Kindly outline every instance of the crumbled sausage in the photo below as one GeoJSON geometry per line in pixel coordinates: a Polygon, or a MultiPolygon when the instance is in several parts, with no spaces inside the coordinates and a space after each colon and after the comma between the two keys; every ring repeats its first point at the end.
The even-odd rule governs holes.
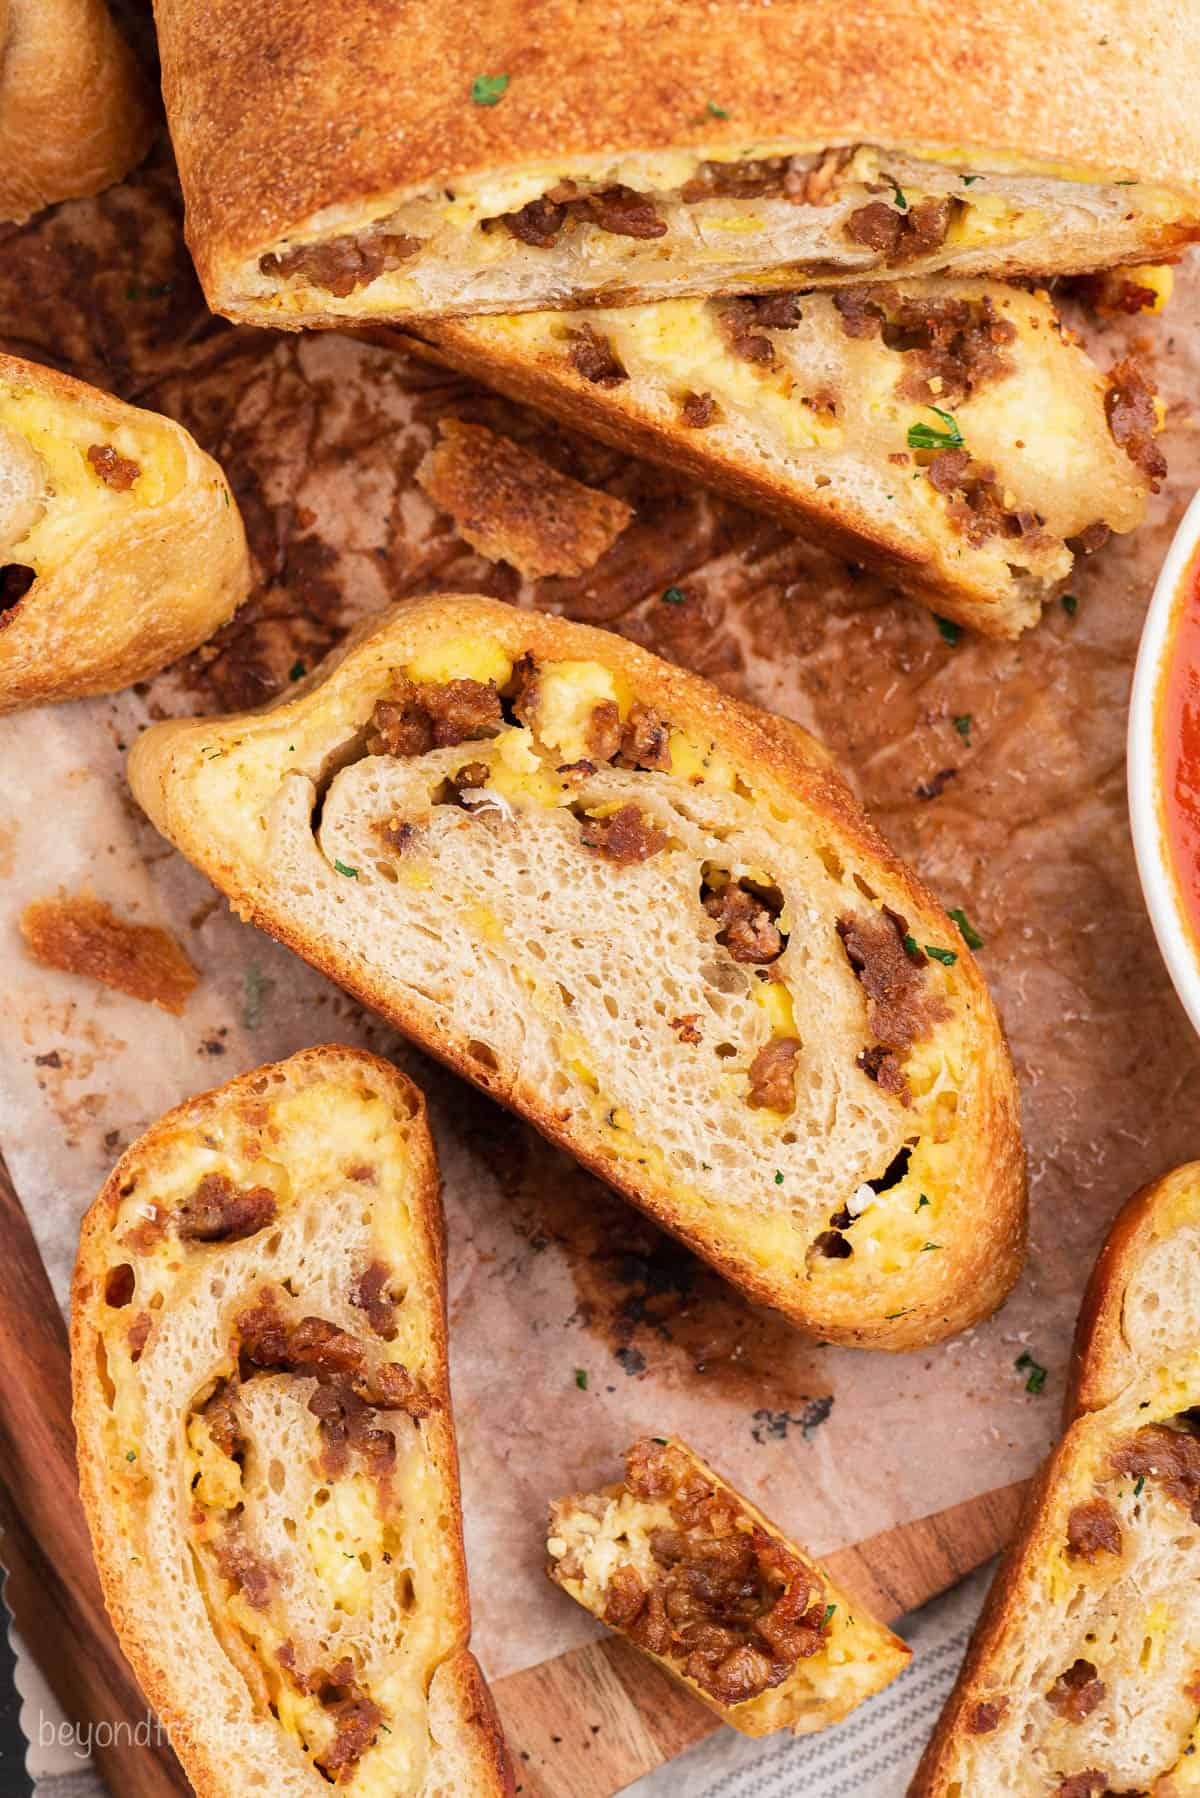
{"type": "Polygon", "coordinates": [[[360,1456],[371,1474],[378,1479],[386,1479],[394,1467],[396,1456],[395,1432],[379,1423],[376,1408],[363,1400],[345,1384],[334,1382],[318,1386],[308,1401],[308,1411],[318,1419],[322,1446],[321,1466],[329,1478],[335,1478],[345,1471],[352,1451],[360,1456]]]}
{"type": "Polygon", "coordinates": [[[412,258],[422,246],[422,240],[406,234],[393,233],[361,238],[352,235],[299,247],[282,253],[269,253],[260,258],[259,269],[265,275],[282,280],[298,276],[307,284],[343,299],[377,279],[380,274],[393,270],[412,258]]]}
{"type": "Polygon", "coordinates": [[[896,1054],[881,1044],[875,1044],[859,1052],[856,1058],[856,1066],[885,1091],[901,1099],[912,1096],[900,1062],[896,1054]]]}
{"type": "Polygon", "coordinates": [[[850,214],[846,222],[846,233],[852,241],[876,252],[880,259],[888,263],[912,259],[938,248],[945,240],[951,217],[951,201],[930,197],[902,212],[884,201],[874,201],[850,214]]]}
{"type": "Polygon", "coordinates": [[[256,1233],[274,1220],[277,1213],[276,1199],[271,1187],[239,1188],[225,1173],[213,1172],[203,1177],[193,1192],[180,1203],[175,1215],[176,1231],[182,1240],[208,1243],[241,1241],[256,1233]]]}
{"type": "Polygon", "coordinates": [[[566,204],[556,203],[543,196],[529,202],[518,210],[501,215],[501,222],[512,237],[530,247],[549,248],[554,246],[567,218],[566,204]]]}
{"type": "Polygon", "coordinates": [[[1090,1769],[1068,1776],[1060,1783],[1053,1798],[1107,1798],[1109,1790],[1108,1775],[1098,1770],[1090,1769]]]}
{"type": "Polygon", "coordinates": [[[370,1262],[353,1283],[350,1296],[351,1305],[364,1311],[371,1329],[384,1340],[394,1340],[396,1333],[396,1304],[389,1292],[390,1272],[385,1263],[377,1259],[370,1262]]]}
{"type": "Polygon", "coordinates": [[[141,474],[141,465],[136,461],[122,456],[110,445],[93,444],[86,451],[87,461],[99,478],[112,489],[123,492],[130,490],[141,474]]]}
{"type": "Polygon", "coordinates": [[[833,1259],[843,1259],[853,1257],[853,1247],[849,1240],[836,1229],[820,1232],[813,1240],[812,1249],[823,1257],[833,1259]]]}
{"type": "Polygon", "coordinates": [[[1174,1429],[1162,1424],[1153,1424],[1143,1428],[1111,1454],[1110,1463],[1114,1471],[1134,1479],[1153,1478],[1173,1500],[1188,1512],[1193,1521],[1200,1523],[1200,1439],[1188,1429],[1174,1429]]]}
{"type": "Polygon", "coordinates": [[[670,727],[654,710],[640,701],[635,701],[621,729],[619,747],[620,762],[645,770],[669,771],[671,767],[670,727]]]}
{"type": "Polygon", "coordinates": [[[254,1554],[245,1542],[239,1522],[231,1521],[214,1540],[213,1547],[218,1566],[223,1576],[239,1588],[248,1603],[256,1610],[264,1610],[270,1602],[276,1578],[274,1570],[262,1559],[254,1554]]]}
{"type": "Polygon", "coordinates": [[[745,964],[766,965],[776,960],[783,951],[786,940],[776,924],[783,906],[779,895],[753,887],[743,880],[727,880],[724,885],[709,888],[706,881],[701,888],[702,909],[718,924],[716,941],[726,947],[734,960],[745,964]]]}
{"type": "Polygon", "coordinates": [[[643,862],[661,851],[667,845],[667,834],[649,821],[639,807],[629,804],[604,817],[584,817],[580,839],[584,846],[594,850],[621,865],[643,862]]]}
{"type": "Polygon", "coordinates": [[[388,1409],[402,1409],[415,1419],[427,1415],[434,1406],[431,1398],[400,1363],[380,1362],[371,1367],[362,1343],[327,1320],[308,1315],[294,1322],[284,1316],[271,1289],[264,1288],[255,1307],[238,1316],[236,1326],[242,1361],[250,1366],[271,1370],[280,1369],[315,1378],[322,1384],[342,1384],[367,1405],[388,1409]]]}
{"type": "Polygon", "coordinates": [[[1105,402],[1106,417],[1113,440],[1145,476],[1154,492],[1167,473],[1167,463],[1156,441],[1158,419],[1155,405],[1156,387],[1134,358],[1125,358],[1110,373],[1105,402]]]}
{"type": "Polygon", "coordinates": [[[877,285],[851,284],[833,290],[833,306],[840,317],[843,333],[848,337],[865,339],[881,335],[886,313],[881,300],[881,290],[877,285]]]}
{"type": "Polygon", "coordinates": [[[946,408],[961,404],[989,382],[1010,372],[1013,365],[1008,350],[1018,335],[1012,321],[998,315],[991,295],[975,300],[943,296],[904,296],[889,308],[882,331],[885,344],[905,357],[906,371],[898,389],[903,396],[921,405],[935,401],[946,408]]]}
{"type": "Polygon", "coordinates": [[[306,1674],[299,1666],[294,1644],[288,1639],[276,1652],[276,1659],[297,1691],[317,1697],[335,1725],[333,1740],[315,1758],[315,1765],[335,1784],[348,1784],[364,1752],[376,1739],[383,1717],[382,1711],[365,1693],[358,1681],[352,1659],[347,1655],[328,1669],[318,1668],[306,1674]]]}
{"type": "Polygon", "coordinates": [[[800,1039],[788,1036],[771,1037],[758,1051],[749,1065],[746,1104],[753,1109],[769,1109],[785,1115],[795,1107],[796,1060],[802,1049],[800,1039]]]}
{"type": "Polygon", "coordinates": [[[618,184],[587,196],[575,203],[587,219],[605,232],[637,239],[654,239],[663,236],[667,230],[666,220],[661,219],[649,197],[623,185],[618,184]]]}
{"type": "Polygon", "coordinates": [[[238,1381],[234,1378],[221,1382],[201,1409],[200,1414],[206,1422],[211,1439],[222,1452],[231,1459],[240,1459],[245,1452],[245,1441],[242,1434],[238,1409],[238,1381]]]}
{"type": "Polygon", "coordinates": [[[679,1041],[683,1044],[690,1046],[698,1045],[702,1041],[703,1033],[700,1024],[701,1013],[692,1012],[673,1018],[670,1022],[670,1026],[675,1032],[679,1041]]]}
{"type": "Polygon", "coordinates": [[[372,733],[367,740],[368,753],[403,757],[424,754],[433,749],[497,735],[504,723],[499,694],[494,684],[464,678],[443,683],[415,683],[401,673],[392,676],[390,697],[377,702],[371,719],[372,733]]]}
{"type": "Polygon", "coordinates": [[[615,387],[627,379],[627,372],[617,356],[609,339],[585,322],[568,330],[570,346],[569,359],[576,372],[593,384],[607,388],[615,387]]]}
{"type": "Polygon", "coordinates": [[[882,201],[873,201],[852,213],[846,221],[846,231],[851,240],[888,258],[894,255],[899,246],[903,232],[904,216],[893,206],[882,201]]]}
{"type": "Polygon", "coordinates": [[[1102,1701],[1106,1694],[1106,1686],[1097,1676],[1097,1668],[1090,1662],[1082,1658],[1077,1660],[1059,1676],[1046,1695],[1047,1703],[1059,1716],[1072,1723],[1082,1722],[1102,1701]]]}
{"type": "Polygon", "coordinates": [[[657,1577],[650,1586],[629,1563],[616,1567],[605,1590],[605,1618],[641,1646],[668,1659],[700,1688],[723,1704],[739,1704],[784,1681],[799,1661],[819,1651],[825,1639],[826,1613],[819,1581],[782,1542],[754,1524],[736,1497],[715,1486],[674,1446],[647,1439],[634,1445],[626,1457],[626,1488],[633,1497],[646,1503],[666,1499],[674,1527],[654,1529],[649,1540],[657,1577]]]}
{"type": "MultiPolygon", "coordinates": [[[[910,948],[906,919],[886,906],[870,916],[846,913],[838,919],[836,927],[848,960],[867,996],[867,1023],[878,1045],[886,1051],[906,1051],[929,1033],[934,1024],[949,1014],[946,1005],[926,989],[927,958],[917,947],[910,948]]],[[[875,1069],[882,1085],[886,1069],[887,1088],[908,1104],[911,1095],[905,1079],[902,1092],[896,1091],[902,1074],[896,1062],[880,1059],[875,1069]]],[[[875,1063],[859,1063],[870,1076],[875,1063]]]]}
{"type": "Polygon", "coordinates": [[[1010,509],[992,467],[974,462],[965,448],[939,450],[928,463],[927,476],[932,486],[946,497],[949,520],[976,548],[997,534],[1020,539],[1029,547],[1042,540],[1051,545],[1055,540],[1045,532],[1042,518],[1030,509],[1010,509]]]}
{"type": "Polygon", "coordinates": [[[1122,1547],[1122,1532],[1115,1513],[1106,1499],[1099,1498],[1078,1504],[1070,1511],[1067,1522],[1067,1554],[1074,1559],[1081,1559],[1094,1563],[1099,1552],[1120,1555],[1122,1547]]]}
{"type": "Polygon", "coordinates": [[[718,420],[720,409],[712,394],[707,392],[697,393],[690,391],[683,395],[680,401],[680,419],[685,426],[692,429],[704,429],[718,420]]]}
{"type": "Polygon", "coordinates": [[[826,152],[816,163],[802,156],[754,158],[737,161],[707,161],[702,163],[696,173],[681,189],[681,198],[688,205],[711,198],[736,199],[783,197],[793,204],[824,205],[831,201],[837,178],[856,154],[855,147],[840,147],[826,152]]]}
{"type": "Polygon", "coordinates": [[[774,366],[775,351],[770,339],[762,334],[762,323],[753,300],[748,298],[735,298],[720,302],[717,307],[717,321],[722,336],[732,354],[742,360],[765,367],[774,366]]]}
{"type": "Polygon", "coordinates": [[[998,1701],[982,1701],[975,1704],[967,1714],[965,1726],[969,1734],[989,1734],[996,1729],[1006,1709],[1006,1701],[1002,1699],[998,1701]]]}
{"type": "Polygon", "coordinates": [[[589,757],[599,763],[611,761],[620,747],[622,735],[620,712],[617,703],[611,699],[597,703],[590,711],[585,734],[589,757]]]}

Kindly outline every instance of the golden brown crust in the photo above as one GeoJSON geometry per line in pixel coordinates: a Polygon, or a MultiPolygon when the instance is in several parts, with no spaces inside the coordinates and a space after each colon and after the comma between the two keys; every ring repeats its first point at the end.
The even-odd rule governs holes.
{"type": "Polygon", "coordinates": [[[109,1257],[109,1239],[130,1175],[147,1165],[181,1128],[255,1103],[265,1079],[282,1073],[294,1088],[348,1070],[388,1096],[409,1123],[407,1153],[412,1195],[410,1224],[443,1302],[428,1318],[429,1374],[425,1382],[437,1404],[423,1424],[430,1454],[444,1474],[457,1555],[438,1596],[459,1646],[435,1671],[434,1688],[448,1687],[446,1710],[479,1733],[462,1749],[483,1798],[508,1798],[515,1788],[492,1699],[469,1647],[470,1605],[462,1543],[462,1516],[456,1439],[451,1414],[444,1296],[446,1283],[444,1221],[438,1196],[440,1179],[422,1093],[408,1078],[380,1057],[335,1043],[303,1050],[285,1062],[255,1069],[166,1113],[125,1152],[83,1218],[72,1286],[71,1319],[72,1398],[81,1497],[107,1609],[119,1641],[145,1695],[165,1723],[198,1798],[231,1798],[228,1749],[212,1736],[211,1718],[192,1711],[177,1668],[166,1668],[156,1651],[153,1619],[130,1590],[129,1546],[111,1517],[96,1373],[97,1303],[109,1257]]]}
{"type": "Polygon", "coordinates": [[[1151,10],[1131,0],[1061,0],[1050,32],[1039,0],[1008,0],[1000,17],[980,0],[947,9],[935,0],[862,0],[851,16],[822,0],[770,6],[759,0],[637,0],[564,10],[553,0],[470,0],[451,9],[425,0],[346,0],[333,37],[321,12],[297,0],[255,7],[238,0],[156,0],[166,102],[187,202],[189,241],[210,300],[224,303],[230,270],[324,208],[362,209],[391,196],[478,172],[621,149],[710,148],[785,139],[822,146],[867,141],[894,147],[925,143],[951,149],[966,131],[971,148],[1143,179],[1200,194],[1200,126],[1191,99],[1200,55],[1190,0],[1163,0],[1151,10]],[[480,74],[510,76],[497,105],[472,105],[471,83],[480,74]]]}
{"type": "Polygon", "coordinates": [[[135,796],[159,829],[218,885],[239,912],[391,1020],[462,1075],[524,1115],[538,1130],[651,1215],[757,1300],[781,1310],[802,1328],[844,1344],[901,1350],[943,1339],[988,1314],[1004,1299],[1020,1271],[1025,1245],[1025,1168],[1015,1086],[1007,1047],[981,973],[961,946],[958,967],[967,990],[973,1038],[976,1115],[963,1135],[958,1173],[958,1228],[945,1253],[921,1257],[920,1284],[902,1310],[885,1315],[881,1293],[869,1308],[859,1295],[832,1294],[820,1303],[735,1243],[720,1217],[691,1218],[665,1173],[612,1161],[578,1117],[564,1119],[540,1091],[505,1071],[480,1065],[461,1032],[427,1033],[422,1016],[324,944],[293,929],[278,898],[228,844],[219,843],[187,788],[199,741],[240,740],[261,720],[278,742],[279,728],[294,732],[305,697],[319,687],[347,722],[371,702],[369,689],[386,681],[388,668],[447,631],[484,630],[514,656],[603,660],[661,715],[703,733],[738,764],[753,768],[756,782],[825,821],[891,883],[889,900],[917,921],[944,917],[929,892],[883,842],[836,771],[803,733],[717,691],[706,681],[609,632],[467,595],[434,595],[374,620],[302,684],[298,697],[250,718],[170,722],[147,731],[130,752],[129,777],[135,796]]]}
{"type": "Polygon", "coordinates": [[[164,929],[123,920],[105,903],[90,894],[63,895],[30,902],[21,914],[20,927],[29,955],[41,965],[89,978],[180,1016],[200,977],[178,944],[164,929]]]}
{"type": "MultiPolygon", "coordinates": [[[[88,447],[109,448],[108,438],[132,432],[143,446],[135,460],[149,483],[170,469],[173,486],[168,496],[143,504],[137,479],[129,489],[115,488],[91,459],[92,481],[112,502],[104,518],[65,551],[47,555],[26,595],[0,612],[0,712],[113,691],[151,675],[204,640],[231,616],[251,588],[250,562],[240,515],[221,469],[174,420],[135,407],[56,370],[0,354],[0,400],[33,396],[83,434],[80,441],[61,431],[62,452],[85,460],[88,447]]],[[[76,503],[69,488],[49,501],[68,516],[76,503]]],[[[22,542],[7,545],[2,560],[22,564],[22,542]]]]}
{"type": "Polygon", "coordinates": [[[126,174],[147,151],[157,123],[149,85],[102,0],[9,0],[0,10],[0,219],[21,221],[49,203],[97,193],[126,174]]]}
{"type": "Polygon", "coordinates": [[[446,418],[440,422],[440,439],[418,467],[416,479],[435,504],[450,515],[460,536],[491,561],[505,561],[532,579],[555,575],[576,576],[591,569],[633,518],[632,508],[619,499],[566,476],[521,445],[482,426],[446,418]]]}

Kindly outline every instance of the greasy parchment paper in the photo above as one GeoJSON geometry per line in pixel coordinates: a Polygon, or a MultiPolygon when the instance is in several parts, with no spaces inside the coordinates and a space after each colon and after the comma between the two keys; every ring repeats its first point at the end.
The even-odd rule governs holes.
{"type": "Polygon", "coordinates": [[[1187,270],[1166,319],[1104,326],[1095,346],[1105,364],[1141,339],[1168,400],[1171,480],[1137,539],[1109,545],[1078,576],[1074,615],[1058,605],[1017,645],[943,641],[930,617],[763,521],[380,344],[234,330],[206,314],[183,247],[173,173],[163,150],[130,184],[7,233],[0,265],[0,341],[181,419],[224,465],[244,510],[259,577],[251,602],[213,645],[136,693],[17,716],[0,723],[0,1143],[64,1301],[79,1218],[123,1145],[179,1099],[308,1043],[339,1038],[390,1054],[428,1090],[448,1212],[453,1372],[478,1651],[493,1678],[584,1640],[593,1626],[543,1579],[541,1523],[548,1495],[613,1476],[618,1450],[641,1431],[680,1432],[818,1553],[1028,1474],[1054,1433],[1075,1307],[1095,1250],[1114,1212],[1133,1187],[1200,1149],[1199,1051],[1163,975],[1137,889],[1125,818],[1123,738],[1132,661],[1150,584],[1200,463],[1188,396],[1200,376],[1200,277],[1187,270]],[[820,1347],[741,1301],[701,1265],[514,1119],[431,1063],[285,951],[237,921],[137,812],[122,779],[122,751],[150,717],[259,703],[387,600],[444,586],[483,590],[613,627],[814,728],[838,754],[885,831],[950,905],[963,906],[986,940],[980,959],[1005,1015],[1021,1082],[1034,1197],[1031,1257],[1015,1295],[997,1318],[938,1350],[898,1357],[820,1347]],[[478,420],[529,443],[566,472],[621,495],[636,520],[589,576],[524,584],[470,552],[412,481],[440,415],[478,420]],[[202,973],[182,1020],[26,961],[15,921],[28,899],[87,884],[124,914],[170,927],[202,973]],[[1013,1362],[1025,1350],[1050,1369],[1044,1391],[1031,1395],[1013,1362]]]}

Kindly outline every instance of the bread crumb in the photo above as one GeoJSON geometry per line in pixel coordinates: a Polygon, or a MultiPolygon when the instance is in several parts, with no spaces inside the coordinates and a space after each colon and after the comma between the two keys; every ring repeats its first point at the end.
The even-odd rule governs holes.
{"type": "Polygon", "coordinates": [[[119,918],[107,904],[87,894],[60,895],[31,902],[24,910],[19,923],[30,957],[43,966],[78,974],[180,1016],[198,980],[197,972],[173,938],[160,927],[135,924],[119,918]]]}
{"type": "Polygon", "coordinates": [[[565,476],[526,448],[483,427],[448,418],[440,422],[441,438],[419,467],[415,478],[430,498],[452,518],[460,536],[490,561],[506,561],[529,579],[555,575],[576,576],[593,567],[630,522],[634,512],[625,502],[565,476]]]}

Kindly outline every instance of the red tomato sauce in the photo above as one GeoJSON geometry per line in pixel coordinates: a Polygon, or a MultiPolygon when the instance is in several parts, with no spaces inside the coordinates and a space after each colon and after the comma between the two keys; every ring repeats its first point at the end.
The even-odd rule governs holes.
{"type": "Polygon", "coordinates": [[[1196,558],[1188,570],[1178,611],[1162,693],[1159,724],[1164,766],[1164,825],[1169,855],[1193,937],[1200,945],[1200,557],[1196,558]]]}

